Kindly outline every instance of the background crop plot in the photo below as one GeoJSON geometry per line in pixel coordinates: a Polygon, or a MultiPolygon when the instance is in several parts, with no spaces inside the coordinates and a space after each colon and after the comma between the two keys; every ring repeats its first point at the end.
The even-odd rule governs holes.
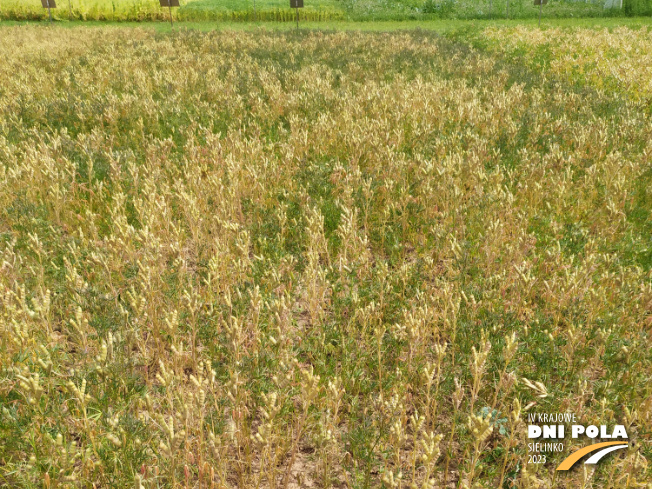
{"type": "MultiPolygon", "coordinates": [[[[537,18],[540,9],[530,0],[307,0],[302,11],[305,20],[322,22],[346,20],[359,21],[380,21],[446,19],[516,19],[537,18]]],[[[259,0],[255,2],[251,0],[180,0],[180,9],[175,9],[175,16],[179,21],[286,22],[294,21],[294,13],[289,7],[289,0],[259,0]]],[[[55,20],[132,21],[165,20],[165,14],[156,0],[62,0],[54,10],[55,20]]],[[[543,18],[568,18],[646,16],[652,15],[652,0],[550,0],[542,10],[543,18]]],[[[0,19],[15,20],[41,20],[47,17],[38,0],[0,0],[0,19]]]]}

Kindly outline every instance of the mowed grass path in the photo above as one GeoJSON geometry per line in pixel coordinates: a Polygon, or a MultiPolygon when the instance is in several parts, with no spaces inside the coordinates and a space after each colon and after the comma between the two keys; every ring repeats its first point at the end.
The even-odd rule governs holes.
{"type": "MultiPolygon", "coordinates": [[[[254,8],[254,0],[189,0],[187,4],[187,8],[213,10],[211,9],[239,11],[240,10],[249,10],[254,8]]],[[[256,8],[263,9],[285,9],[289,7],[289,0],[256,0],[255,3],[256,8]]],[[[305,8],[320,8],[341,9],[341,3],[337,0],[313,0],[305,2],[305,8]]]]}
{"type": "Polygon", "coordinates": [[[605,488],[643,487],[650,479],[652,416],[652,315],[652,131],[649,86],[645,84],[652,46],[649,27],[604,29],[469,28],[452,31],[348,32],[254,30],[250,32],[139,28],[16,25],[0,29],[0,352],[0,484],[11,488],[116,487],[156,488],[429,487],[605,488]],[[526,413],[572,412],[582,424],[624,424],[633,444],[588,471],[555,472],[558,462],[590,439],[565,440],[563,453],[548,453],[544,464],[528,464],[526,413]]]}
{"type": "MultiPolygon", "coordinates": [[[[386,32],[412,30],[423,30],[441,33],[458,32],[480,33],[486,28],[494,27],[501,28],[515,28],[521,26],[528,28],[538,28],[538,19],[525,19],[509,20],[503,19],[485,20],[442,19],[391,21],[349,21],[345,20],[329,21],[307,21],[301,17],[300,29],[323,31],[355,31],[386,32]]],[[[296,25],[291,22],[257,21],[240,22],[226,21],[202,21],[180,20],[175,17],[175,24],[172,28],[163,16],[161,22],[97,21],[67,21],[64,14],[62,21],[55,24],[62,28],[98,28],[130,28],[147,29],[160,32],[182,31],[186,29],[204,31],[257,31],[262,30],[279,31],[296,30],[296,25]]],[[[582,28],[589,32],[596,29],[605,29],[612,30],[621,27],[637,30],[643,27],[652,26],[652,17],[607,17],[605,18],[569,18],[543,19],[541,27],[543,31],[553,28],[571,29],[582,28]]],[[[5,20],[0,24],[0,28],[31,24],[30,21],[5,20]]]]}
{"type": "MultiPolygon", "coordinates": [[[[313,22],[302,19],[298,27],[303,30],[334,31],[386,32],[417,30],[433,31],[440,33],[462,32],[480,33],[486,28],[494,27],[501,28],[513,28],[521,26],[527,28],[538,28],[538,20],[532,19],[507,20],[503,19],[487,20],[436,19],[432,20],[380,21],[359,22],[342,20],[313,22]]],[[[133,22],[123,21],[119,22],[101,21],[68,21],[64,20],[56,24],[59,28],[133,28],[164,32],[191,30],[206,31],[281,31],[296,30],[296,25],[291,22],[252,21],[248,22],[216,21],[192,21],[175,19],[176,23],[171,28],[169,22],[133,22]]],[[[643,27],[652,27],[652,17],[608,17],[602,18],[544,19],[541,25],[543,33],[552,28],[571,29],[583,28],[588,33],[596,29],[605,29],[612,30],[621,27],[637,30],[643,27]]],[[[6,20],[0,23],[0,28],[29,25],[29,21],[6,20]]]]}

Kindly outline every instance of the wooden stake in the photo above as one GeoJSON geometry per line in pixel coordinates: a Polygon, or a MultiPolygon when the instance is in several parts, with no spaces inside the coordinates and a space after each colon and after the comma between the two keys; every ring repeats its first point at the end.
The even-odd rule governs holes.
{"type": "Polygon", "coordinates": [[[540,5],[539,19],[538,26],[540,29],[541,21],[541,16],[542,10],[543,0],[541,0],[539,5],[540,5]]]}

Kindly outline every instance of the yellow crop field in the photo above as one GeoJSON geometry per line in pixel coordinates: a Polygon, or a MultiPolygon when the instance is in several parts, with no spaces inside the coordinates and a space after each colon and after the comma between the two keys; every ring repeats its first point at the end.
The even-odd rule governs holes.
{"type": "MultiPolygon", "coordinates": [[[[159,0],[59,0],[55,2],[56,8],[51,9],[54,19],[93,20],[132,20],[136,21],[151,20],[165,20],[169,12],[160,8],[159,0]]],[[[42,7],[41,2],[37,0],[0,0],[0,19],[31,20],[42,20],[48,18],[48,11],[42,7]]],[[[188,1],[181,0],[184,7],[188,1]]]]}
{"type": "Polygon", "coordinates": [[[468,29],[445,36],[430,32],[156,32],[143,28],[13,26],[0,29],[0,486],[11,488],[442,488],[651,488],[652,418],[652,143],[649,29],[468,29]],[[597,463],[556,470],[573,452],[624,431],[626,446],[597,463]],[[531,428],[560,413],[573,417],[572,425],[604,427],[598,436],[548,438],[532,436],[531,428]]]}
{"type": "MultiPolygon", "coordinates": [[[[294,21],[297,12],[289,8],[289,3],[276,0],[179,0],[179,8],[173,8],[171,12],[165,7],[161,7],[159,0],[59,0],[54,3],[56,8],[52,8],[49,13],[47,9],[43,8],[39,0],[0,0],[0,20],[24,21],[29,20],[48,20],[51,13],[54,21],[104,21],[121,22],[168,21],[170,14],[176,21],[233,21],[237,22],[256,21],[278,21],[283,22],[294,21]]],[[[344,12],[336,7],[333,0],[313,0],[301,13],[301,18],[305,21],[326,21],[343,20],[344,12]]]]}

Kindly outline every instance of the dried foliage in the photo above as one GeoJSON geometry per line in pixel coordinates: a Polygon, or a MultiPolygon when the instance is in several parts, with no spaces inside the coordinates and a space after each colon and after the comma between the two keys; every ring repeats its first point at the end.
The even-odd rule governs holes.
{"type": "MultiPolygon", "coordinates": [[[[7,487],[266,488],[308,487],[527,488],[649,487],[649,434],[652,430],[650,331],[652,327],[651,130],[648,92],[632,90],[638,73],[620,90],[596,90],[568,75],[577,69],[570,58],[560,58],[552,70],[511,52],[517,36],[538,38],[539,30],[489,31],[498,42],[489,51],[427,33],[152,33],[145,30],[106,28],[63,30],[16,26],[0,30],[0,430],[0,483],[7,487]],[[574,412],[582,423],[624,424],[636,444],[587,472],[580,469],[560,476],[553,470],[573,445],[541,466],[527,465],[526,411],[574,412]]],[[[642,70],[652,48],[648,31],[577,32],[546,40],[549,49],[572,53],[571,36],[590,45],[593,36],[627,38],[638,44],[621,58],[642,70]]],[[[582,63],[588,79],[601,65],[582,63]]]]}

